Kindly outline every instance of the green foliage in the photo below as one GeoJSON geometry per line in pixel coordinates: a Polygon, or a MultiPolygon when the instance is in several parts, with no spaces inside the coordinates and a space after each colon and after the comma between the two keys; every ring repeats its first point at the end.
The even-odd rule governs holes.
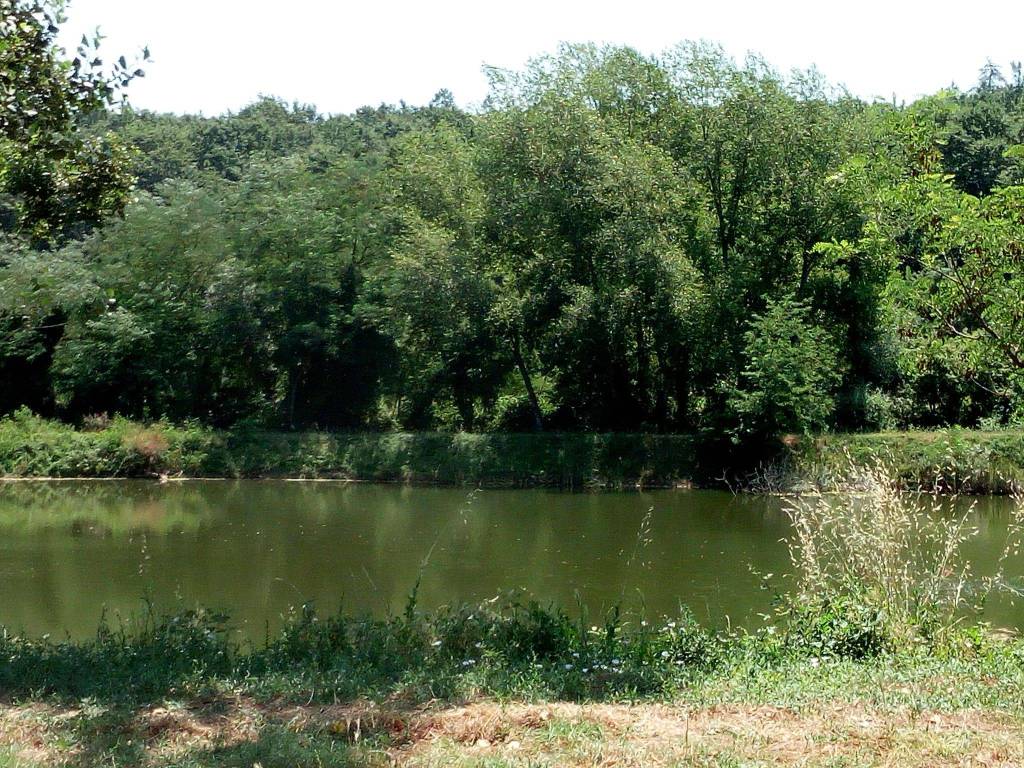
{"type": "Polygon", "coordinates": [[[175,616],[160,618],[150,613],[135,625],[113,629],[103,622],[94,641],[80,646],[69,641],[55,642],[25,638],[7,634],[0,641],[5,662],[0,672],[0,685],[6,690],[22,694],[41,693],[80,697],[95,695],[110,697],[130,690],[133,696],[144,698],[172,692],[187,680],[226,674],[231,664],[223,617],[203,612],[188,612],[175,616]]]}
{"type": "Polygon", "coordinates": [[[81,430],[39,418],[23,410],[0,420],[0,477],[110,477],[168,475],[231,477],[304,477],[510,487],[551,486],[568,488],[670,486],[713,470],[698,465],[694,438],[686,435],[591,434],[347,433],[273,433],[242,428],[220,433],[197,425],[172,426],[164,422],[146,424],[102,416],[87,419],[81,430]]]}
{"type": "Polygon", "coordinates": [[[83,119],[113,103],[117,93],[143,72],[132,68],[122,57],[106,72],[98,55],[98,38],[91,41],[84,37],[75,57],[69,62],[54,40],[63,21],[63,0],[3,0],[0,6],[0,192],[9,197],[2,204],[13,209],[19,229],[38,241],[51,242],[73,234],[75,227],[94,225],[123,208],[131,183],[126,146],[113,134],[86,137],[81,129],[83,119]]]}
{"type": "Polygon", "coordinates": [[[216,445],[215,435],[197,426],[174,427],[161,422],[144,426],[118,417],[96,430],[78,431],[66,425],[40,419],[24,409],[0,420],[0,475],[18,477],[120,477],[151,476],[167,473],[193,475],[201,474],[207,465],[209,453],[216,445]]]}
{"type": "Polygon", "coordinates": [[[3,225],[28,237],[0,242],[0,414],[22,407],[71,422],[103,411],[135,418],[298,429],[730,432],[753,447],[780,432],[1013,423],[1022,416],[1020,214],[1021,84],[990,69],[969,93],[943,92],[905,107],[861,103],[811,71],[782,74],[754,55],[738,63],[712,44],[686,42],[657,57],[619,46],[567,45],[515,72],[490,70],[491,92],[480,112],[464,113],[443,90],[425,107],[383,105],[329,118],[304,105],[263,98],[236,113],[211,118],[104,109],[136,73],[120,60],[108,73],[91,51],[70,62],[53,46],[59,7],[8,1],[17,23],[3,52],[14,91],[0,149],[8,212],[3,225]],[[133,175],[141,192],[128,196],[133,175]]]}
{"type": "Polygon", "coordinates": [[[918,399],[926,397],[923,387],[938,385],[951,391],[949,421],[956,423],[984,415],[968,398],[979,400],[979,406],[1008,420],[1021,401],[1021,374],[1024,358],[1019,339],[1024,338],[1021,226],[1024,203],[1019,186],[999,189],[981,200],[956,190],[947,178],[924,173],[879,194],[875,215],[857,248],[870,258],[887,261],[893,270],[886,289],[887,317],[893,337],[898,339],[897,363],[899,372],[918,399]]]}
{"type": "Polygon", "coordinates": [[[112,630],[104,624],[94,640],[78,643],[29,639],[6,633],[0,636],[0,651],[7,662],[0,671],[0,685],[11,696],[89,697],[128,702],[169,695],[189,695],[221,681],[232,681],[265,695],[315,686],[321,699],[380,697],[402,691],[414,699],[451,698],[474,688],[505,695],[529,690],[560,698],[588,699],[629,695],[657,695],[697,672],[709,670],[720,661],[723,641],[685,616],[657,627],[629,625],[613,611],[598,628],[556,609],[506,598],[500,605],[457,608],[422,614],[412,606],[403,615],[382,619],[342,615],[323,617],[304,605],[264,647],[243,648],[230,641],[224,617],[199,611],[159,618],[149,611],[141,621],[112,630]]]}
{"type": "Polygon", "coordinates": [[[982,70],[979,83],[975,91],[957,96],[956,107],[943,117],[944,140],[942,150],[944,165],[955,178],[958,187],[970,194],[977,196],[989,194],[997,187],[1019,184],[1024,180],[1024,166],[1020,165],[1018,148],[1024,141],[1024,76],[1019,65],[1014,67],[1012,79],[1009,83],[1000,71],[990,64],[982,70]]]}
{"type": "Polygon", "coordinates": [[[795,475],[804,478],[823,478],[826,484],[844,477],[851,461],[862,465],[880,459],[885,461],[899,483],[911,489],[931,489],[939,487],[957,493],[985,494],[989,493],[1008,494],[1024,482],[1024,433],[1016,429],[1002,429],[988,432],[954,429],[949,430],[870,434],[834,434],[803,442],[792,459],[795,475]]]}
{"type": "Polygon", "coordinates": [[[745,336],[745,355],[748,362],[741,374],[741,386],[730,394],[730,403],[740,420],[739,433],[767,437],[789,432],[808,434],[822,430],[828,423],[834,407],[834,390],[840,374],[832,343],[827,332],[813,324],[808,307],[788,297],[775,302],[770,302],[765,312],[754,317],[745,336]]]}
{"type": "Polygon", "coordinates": [[[788,647],[815,658],[835,658],[861,660],[870,659],[895,650],[897,645],[891,635],[884,616],[877,607],[867,605],[851,596],[830,595],[811,604],[785,603],[780,607],[779,614],[785,621],[784,641],[788,647]]]}
{"type": "MultiPolygon", "coordinates": [[[[858,670],[869,679],[880,673],[945,670],[952,674],[988,674],[1015,680],[1020,674],[1020,642],[995,640],[980,626],[968,626],[929,646],[892,646],[884,619],[845,601],[815,611],[807,610],[751,634],[715,632],[698,625],[689,614],[652,621],[620,616],[614,609],[593,625],[587,616],[573,617],[561,610],[508,597],[495,604],[420,612],[413,603],[402,615],[383,618],[345,615],[321,616],[308,605],[294,612],[264,646],[241,646],[232,641],[225,617],[199,611],[160,617],[151,612],[114,630],[103,624],[95,639],[78,642],[23,638],[8,631],[0,634],[0,650],[6,662],[0,670],[0,685],[13,700],[87,699],[104,704],[136,706],[171,697],[184,700],[226,690],[277,701],[338,702],[359,700],[456,701],[479,695],[550,700],[600,701],[697,696],[719,700],[731,686],[750,684],[752,696],[800,697],[801,690],[782,691],[822,667],[821,675],[847,675],[858,670]]],[[[965,689],[958,696],[974,701],[980,691],[965,689]]],[[[821,680],[808,681],[820,693],[821,680]]]]}

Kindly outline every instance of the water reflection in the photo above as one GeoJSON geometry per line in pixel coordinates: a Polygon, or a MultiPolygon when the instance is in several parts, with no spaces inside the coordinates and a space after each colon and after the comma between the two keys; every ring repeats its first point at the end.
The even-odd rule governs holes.
{"type": "MultiPolygon", "coordinates": [[[[143,596],[165,610],[202,605],[228,612],[250,637],[262,637],[290,607],[312,599],[322,610],[399,611],[418,578],[422,605],[484,600],[512,588],[524,589],[541,600],[600,612],[617,603],[655,615],[676,613],[682,604],[709,623],[753,623],[770,605],[771,595],[760,589],[760,574],[787,571],[786,520],[776,500],[704,491],[600,494],[573,494],[542,491],[486,491],[264,481],[168,483],[112,482],[13,483],[0,486],[0,623],[34,634],[90,635],[105,608],[109,614],[139,612],[143,596]]],[[[1009,515],[1006,499],[983,499],[975,513],[981,536],[968,548],[979,576],[994,567],[1009,515]]],[[[989,616],[999,624],[1024,624],[1020,608],[1003,599],[989,606],[989,616]]],[[[1020,562],[1013,562],[1011,572],[1021,574],[1020,562]]]]}

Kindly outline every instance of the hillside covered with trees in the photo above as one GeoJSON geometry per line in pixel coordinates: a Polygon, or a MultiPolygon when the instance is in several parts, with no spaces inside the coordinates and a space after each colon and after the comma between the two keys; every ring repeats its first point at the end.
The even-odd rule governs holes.
{"type": "Polygon", "coordinates": [[[88,69],[89,51],[70,65],[52,48],[56,24],[19,26],[23,44],[5,47],[0,136],[0,415],[22,408],[74,423],[97,414],[283,428],[505,431],[709,431],[745,439],[792,432],[1020,423],[1024,416],[1024,75],[986,66],[972,91],[945,91],[908,105],[866,103],[832,86],[813,70],[783,75],[755,56],[737,64],[711,43],[685,43],[657,57],[615,47],[567,46],[517,72],[490,71],[490,95],[480,109],[467,113],[443,90],[425,107],[381,105],[338,116],[268,98],[220,118],[153,114],[115,103],[117,94],[138,73],[122,59],[107,76],[88,69]]]}

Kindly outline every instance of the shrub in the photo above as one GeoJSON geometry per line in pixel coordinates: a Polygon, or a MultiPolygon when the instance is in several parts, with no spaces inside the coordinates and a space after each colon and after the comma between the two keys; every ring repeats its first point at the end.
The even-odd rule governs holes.
{"type": "Polygon", "coordinates": [[[124,447],[132,451],[140,457],[152,472],[160,468],[162,458],[169,447],[169,441],[159,428],[149,428],[141,427],[126,434],[123,440],[124,447]]]}
{"type": "Polygon", "coordinates": [[[879,431],[890,431],[905,427],[910,420],[910,416],[913,404],[911,399],[890,394],[875,388],[869,388],[866,393],[864,399],[864,418],[865,426],[869,429],[879,431]]]}
{"type": "Polygon", "coordinates": [[[785,619],[787,645],[789,650],[816,658],[835,658],[863,660],[875,657],[888,650],[893,650],[893,640],[883,614],[878,608],[849,597],[827,597],[808,602],[785,602],[781,611],[785,619]]]}
{"type": "Polygon", "coordinates": [[[31,477],[115,477],[150,476],[159,473],[200,474],[218,440],[211,430],[192,424],[174,426],[161,422],[145,425],[117,417],[105,423],[103,419],[91,420],[82,431],[64,424],[39,418],[24,409],[0,420],[0,475],[31,477]]]}
{"type": "Polygon", "coordinates": [[[815,323],[807,306],[789,297],[775,302],[770,301],[764,313],[754,317],[744,338],[746,365],[741,375],[741,386],[729,393],[730,406],[740,421],[739,436],[769,437],[787,432],[808,433],[822,429],[828,422],[836,404],[832,393],[839,381],[839,368],[833,344],[827,332],[815,323]]]}

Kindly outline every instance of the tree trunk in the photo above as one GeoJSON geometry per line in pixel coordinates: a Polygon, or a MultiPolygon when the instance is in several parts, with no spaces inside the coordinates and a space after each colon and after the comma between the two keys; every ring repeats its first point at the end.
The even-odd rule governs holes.
{"type": "Polygon", "coordinates": [[[534,426],[535,431],[543,431],[543,418],[537,395],[533,386],[531,377],[522,353],[519,332],[515,329],[512,334],[512,347],[516,365],[521,377],[528,396],[533,414],[534,426]]]}
{"type": "Polygon", "coordinates": [[[691,353],[689,345],[684,345],[681,349],[679,354],[675,372],[675,394],[677,413],[676,421],[680,427],[689,427],[690,380],[691,366],[691,353]]]}

